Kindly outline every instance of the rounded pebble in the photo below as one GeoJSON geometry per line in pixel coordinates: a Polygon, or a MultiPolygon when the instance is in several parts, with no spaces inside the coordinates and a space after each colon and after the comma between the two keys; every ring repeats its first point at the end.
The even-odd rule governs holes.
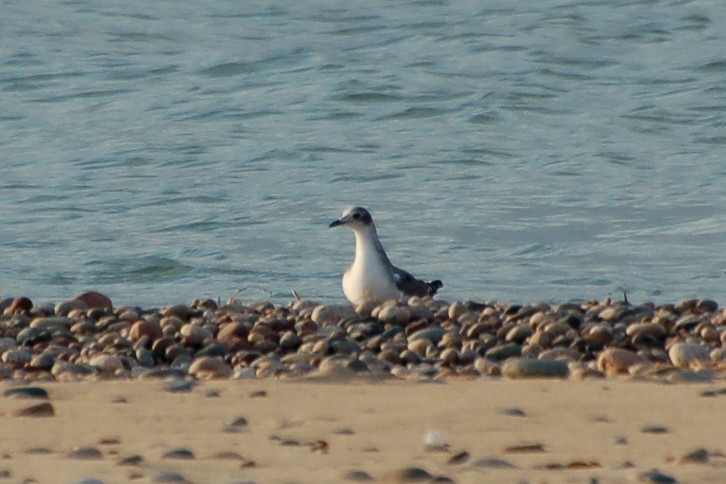
{"type": "Polygon", "coordinates": [[[547,360],[518,358],[506,361],[503,365],[501,371],[503,376],[510,378],[566,378],[570,372],[566,362],[558,360],[547,360]]]}
{"type": "Polygon", "coordinates": [[[672,345],[668,352],[669,357],[674,366],[681,368],[699,368],[707,365],[710,361],[710,357],[709,350],[705,347],[699,344],[680,342],[672,345]]]}
{"type": "Polygon", "coordinates": [[[193,360],[189,366],[188,370],[189,374],[201,379],[226,378],[230,377],[232,374],[232,369],[222,358],[218,357],[202,356],[193,360]]]}

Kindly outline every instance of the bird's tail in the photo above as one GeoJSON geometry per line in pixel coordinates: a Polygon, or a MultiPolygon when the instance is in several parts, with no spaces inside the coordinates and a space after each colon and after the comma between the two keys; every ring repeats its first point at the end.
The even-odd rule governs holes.
{"type": "Polygon", "coordinates": [[[436,294],[438,290],[444,286],[442,281],[440,280],[433,280],[433,281],[426,283],[427,288],[428,292],[429,295],[432,296],[436,294]]]}

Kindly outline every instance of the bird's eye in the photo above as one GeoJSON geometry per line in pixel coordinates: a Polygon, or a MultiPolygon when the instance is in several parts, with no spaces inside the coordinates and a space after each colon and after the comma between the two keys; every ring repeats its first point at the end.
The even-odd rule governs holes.
{"type": "Polygon", "coordinates": [[[357,219],[356,220],[360,218],[360,214],[358,213],[353,214],[353,219],[357,219]]]}

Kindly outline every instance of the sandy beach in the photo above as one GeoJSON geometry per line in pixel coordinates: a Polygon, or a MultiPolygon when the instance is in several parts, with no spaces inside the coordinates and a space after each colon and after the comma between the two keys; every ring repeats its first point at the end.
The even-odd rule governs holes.
{"type": "MultiPolygon", "coordinates": [[[[718,383],[677,385],[612,379],[585,380],[511,380],[496,378],[423,382],[322,379],[212,380],[178,388],[170,381],[107,380],[32,384],[48,391],[48,400],[6,396],[0,399],[3,432],[0,473],[9,482],[71,483],[80,482],[312,483],[329,482],[721,482],[725,471],[723,429],[726,425],[726,396],[718,383]],[[50,401],[55,415],[46,417],[15,416],[14,411],[50,401]],[[426,472],[433,477],[407,481],[403,469],[412,474],[426,472]],[[656,468],[665,480],[650,480],[643,474],[656,468]]],[[[4,382],[2,392],[20,384],[4,382]]]]}

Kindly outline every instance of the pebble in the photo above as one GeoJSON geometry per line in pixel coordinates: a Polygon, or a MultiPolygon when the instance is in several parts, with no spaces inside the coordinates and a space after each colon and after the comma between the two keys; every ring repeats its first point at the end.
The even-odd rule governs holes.
{"type": "Polygon", "coordinates": [[[349,305],[318,305],[313,311],[311,315],[311,320],[320,326],[326,326],[335,325],[342,320],[355,317],[357,314],[353,308],[349,305]]]}
{"type": "Polygon", "coordinates": [[[435,477],[424,469],[417,467],[406,467],[401,469],[390,471],[386,473],[381,477],[380,482],[387,484],[407,483],[424,482],[429,482],[435,477]]]}
{"type": "Polygon", "coordinates": [[[361,470],[352,470],[345,472],[343,476],[343,480],[355,482],[366,482],[373,481],[372,476],[366,472],[361,470]]]}
{"type": "Polygon", "coordinates": [[[236,433],[244,431],[248,427],[248,422],[246,418],[241,416],[234,419],[230,422],[224,427],[223,431],[229,433],[236,433]]]}
{"type": "Polygon", "coordinates": [[[545,448],[544,444],[540,443],[524,443],[508,446],[502,449],[502,453],[538,453],[545,452],[545,448]]]}
{"type": "Polygon", "coordinates": [[[113,307],[111,299],[105,295],[98,292],[92,291],[89,291],[78,294],[71,299],[75,300],[82,301],[86,304],[88,308],[101,308],[112,309],[113,307]]]}
{"type": "Polygon", "coordinates": [[[153,476],[152,482],[157,483],[190,483],[182,474],[172,471],[161,471],[153,476]]]}
{"type": "Polygon", "coordinates": [[[189,366],[188,370],[189,374],[201,379],[228,378],[232,375],[232,368],[223,359],[219,357],[202,356],[193,360],[189,366]]]}
{"type": "Polygon", "coordinates": [[[597,363],[598,369],[609,374],[615,374],[628,373],[630,367],[640,364],[649,363],[645,357],[631,351],[619,348],[608,348],[601,352],[598,358],[597,363]]]}
{"type": "Polygon", "coordinates": [[[639,473],[637,477],[638,481],[650,484],[674,484],[678,482],[676,479],[669,475],[665,474],[661,472],[656,469],[652,469],[652,470],[639,473]]]}
{"type": "Polygon", "coordinates": [[[142,456],[138,454],[133,454],[122,458],[118,462],[119,465],[136,466],[142,464],[144,460],[142,456]]]}
{"type": "Polygon", "coordinates": [[[499,413],[503,415],[521,417],[525,417],[526,413],[521,408],[515,407],[507,407],[499,410],[498,414],[499,413]]]}
{"type": "Polygon", "coordinates": [[[408,343],[413,342],[419,340],[425,340],[433,344],[437,344],[443,337],[447,330],[438,326],[433,326],[416,331],[408,336],[408,343]]]}
{"type": "Polygon", "coordinates": [[[32,352],[30,350],[23,348],[16,349],[10,349],[4,352],[1,358],[2,362],[7,363],[16,367],[21,367],[28,363],[32,360],[33,356],[32,352]]]}
{"type": "Polygon", "coordinates": [[[457,452],[453,455],[447,460],[447,464],[452,465],[458,465],[463,463],[470,458],[470,453],[466,450],[457,452]]]}
{"type": "Polygon", "coordinates": [[[676,461],[677,464],[702,464],[707,463],[710,457],[710,452],[704,448],[700,448],[689,452],[679,457],[676,461]]]}
{"type": "Polygon", "coordinates": [[[103,375],[113,375],[124,370],[124,366],[120,358],[114,355],[108,354],[100,354],[93,357],[89,362],[90,365],[98,369],[103,375]]]}
{"type": "Polygon", "coordinates": [[[48,402],[38,404],[29,406],[16,409],[10,412],[10,416],[21,417],[53,417],[55,414],[54,408],[52,404],[48,402]]]}
{"type": "Polygon", "coordinates": [[[472,467],[502,468],[512,468],[517,467],[509,462],[505,460],[495,457],[485,457],[477,460],[472,463],[472,467]]]}
{"type": "Polygon", "coordinates": [[[699,368],[708,365],[710,361],[710,354],[708,348],[699,344],[693,343],[679,342],[672,345],[668,351],[668,355],[673,365],[679,368],[699,368]]]}
{"type": "Polygon", "coordinates": [[[177,379],[179,380],[174,380],[170,382],[166,385],[166,391],[173,393],[183,393],[190,392],[194,387],[196,382],[177,379]]]}
{"type": "Polygon", "coordinates": [[[144,337],[148,337],[152,342],[164,336],[159,322],[140,319],[132,325],[129,331],[129,339],[136,341],[144,337]]]}
{"type": "Polygon", "coordinates": [[[567,363],[559,360],[547,360],[533,359],[517,358],[506,361],[503,365],[501,371],[503,376],[510,378],[567,378],[569,371],[567,363]]]}
{"type": "Polygon", "coordinates": [[[521,355],[522,351],[521,346],[516,343],[510,342],[508,343],[500,344],[486,351],[485,356],[486,358],[497,361],[502,361],[512,357],[517,357],[521,355]]]}
{"type": "Polygon", "coordinates": [[[91,290],[64,301],[37,307],[25,296],[0,299],[0,378],[66,380],[93,378],[258,378],[320,374],[320,369],[333,371],[339,377],[361,373],[383,377],[438,379],[460,376],[555,377],[583,378],[623,375],[668,382],[715,381],[726,373],[726,331],[722,330],[726,314],[714,300],[698,299],[669,304],[582,301],[557,305],[484,303],[411,298],[406,302],[360,305],[355,311],[351,306],[295,300],[285,306],[263,301],[244,304],[232,299],[222,306],[207,298],[163,308],[144,309],[131,306],[114,309],[110,297],[91,290]]]}
{"type": "Polygon", "coordinates": [[[101,451],[94,447],[75,447],[68,455],[69,458],[88,460],[97,460],[102,459],[103,455],[102,455],[101,451]]]}
{"type": "Polygon", "coordinates": [[[163,458],[170,459],[178,459],[191,460],[195,458],[194,453],[188,449],[184,448],[176,448],[178,449],[173,449],[166,452],[162,455],[163,458]]]}
{"type": "Polygon", "coordinates": [[[7,389],[3,393],[4,396],[9,397],[21,398],[40,399],[47,400],[49,397],[48,392],[44,388],[32,386],[22,386],[7,389]]]}

